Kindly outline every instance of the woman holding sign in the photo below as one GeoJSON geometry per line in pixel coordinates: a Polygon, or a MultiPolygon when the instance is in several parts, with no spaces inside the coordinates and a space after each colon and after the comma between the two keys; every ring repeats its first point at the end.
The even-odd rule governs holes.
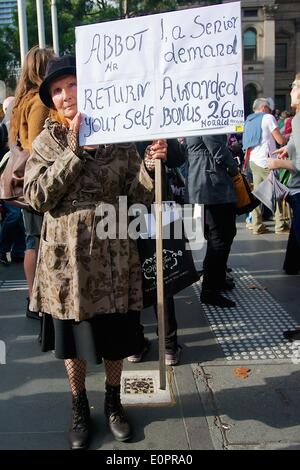
{"type": "MultiPolygon", "coordinates": [[[[77,87],[75,58],[67,55],[50,61],[39,93],[44,104],[52,110],[53,117],[47,120],[43,131],[33,144],[33,150],[26,167],[25,184],[25,196],[31,206],[44,214],[40,249],[31,304],[31,309],[43,312],[42,350],[55,349],[56,357],[64,359],[72,396],[72,420],[69,435],[71,449],[82,449],[87,447],[90,439],[90,411],[85,386],[86,360],[101,364],[103,357],[106,375],[105,413],[111,432],[117,441],[128,441],[132,434],[120,401],[120,382],[124,358],[141,350],[143,337],[139,323],[139,312],[143,306],[142,299],[141,270],[136,243],[133,239],[114,236],[99,237],[97,221],[106,214],[108,206],[117,209],[120,196],[127,196],[130,203],[141,202],[149,205],[153,199],[153,182],[133,143],[81,148],[78,142],[80,115],[77,111],[77,87]]],[[[166,151],[160,149],[155,158],[165,158],[166,151]]],[[[112,220],[107,229],[116,229],[116,220],[112,220]]]]}

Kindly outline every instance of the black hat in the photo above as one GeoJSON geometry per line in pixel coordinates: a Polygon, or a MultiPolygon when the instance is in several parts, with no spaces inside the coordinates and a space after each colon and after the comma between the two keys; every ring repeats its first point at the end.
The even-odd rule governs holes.
{"type": "Polygon", "coordinates": [[[49,87],[51,82],[56,79],[65,75],[69,75],[71,74],[76,76],[76,61],[74,56],[65,55],[63,56],[52,59],[51,58],[47,64],[45,76],[43,81],[40,86],[39,91],[39,95],[41,100],[47,107],[52,108],[54,107],[49,91],[49,87]]]}

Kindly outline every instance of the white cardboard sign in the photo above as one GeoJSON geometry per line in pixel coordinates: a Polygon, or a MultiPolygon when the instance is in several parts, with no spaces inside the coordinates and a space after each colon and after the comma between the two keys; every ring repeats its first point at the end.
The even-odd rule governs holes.
{"type": "Polygon", "coordinates": [[[78,92],[78,110],[82,113],[83,119],[80,135],[80,145],[87,145],[147,140],[204,134],[217,134],[241,131],[244,120],[242,70],[241,10],[240,1],[218,5],[83,26],[76,28],[76,49],[78,92]]]}

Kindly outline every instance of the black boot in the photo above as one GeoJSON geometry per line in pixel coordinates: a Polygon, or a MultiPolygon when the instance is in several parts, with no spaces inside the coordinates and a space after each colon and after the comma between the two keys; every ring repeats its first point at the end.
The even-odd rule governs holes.
{"type": "Polygon", "coordinates": [[[219,286],[219,289],[223,291],[230,291],[234,289],[235,287],[235,283],[231,277],[230,279],[226,277],[225,281],[219,286]]]}
{"type": "Polygon", "coordinates": [[[106,383],[105,403],[104,408],[105,413],[108,423],[110,429],[115,439],[122,442],[128,440],[132,437],[130,427],[128,422],[124,414],[124,411],[120,401],[120,386],[113,386],[106,383]]]}
{"type": "Polygon", "coordinates": [[[86,394],[86,390],[82,390],[78,395],[72,397],[72,420],[69,432],[69,436],[70,448],[74,450],[79,450],[86,449],[88,446],[90,438],[90,412],[88,400],[86,394]]]}
{"type": "Polygon", "coordinates": [[[29,307],[30,301],[29,297],[27,297],[27,303],[26,314],[27,318],[36,319],[36,320],[40,320],[39,313],[40,312],[37,312],[31,311],[29,307]]]}
{"type": "Polygon", "coordinates": [[[226,307],[228,308],[235,307],[236,303],[228,298],[221,295],[218,291],[208,290],[202,290],[200,298],[201,302],[205,304],[216,306],[218,306],[222,308],[226,307]]]}

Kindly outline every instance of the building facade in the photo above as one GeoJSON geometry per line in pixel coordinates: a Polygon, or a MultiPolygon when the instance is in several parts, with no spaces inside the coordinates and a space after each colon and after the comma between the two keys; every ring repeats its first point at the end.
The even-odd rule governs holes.
{"type": "MultiPolygon", "coordinates": [[[[242,12],[243,58],[244,95],[245,99],[245,111],[246,115],[252,112],[252,104],[256,97],[273,97],[276,107],[281,110],[290,109],[290,85],[294,78],[296,72],[300,72],[300,0],[241,0],[242,12]]],[[[216,2],[211,0],[204,0],[197,3],[187,3],[187,7],[206,6],[216,3],[230,3],[237,0],[220,0],[216,2]]]]}
{"type": "Polygon", "coordinates": [[[0,27],[6,26],[11,24],[12,22],[12,18],[14,10],[16,10],[17,6],[17,0],[8,1],[2,0],[0,0],[0,27]]]}
{"type": "Polygon", "coordinates": [[[282,111],[290,108],[290,84],[293,80],[296,72],[300,72],[300,0],[242,0],[243,68],[244,78],[245,111],[248,115],[252,109],[252,104],[255,98],[262,96],[274,98],[275,106],[282,111]]]}

